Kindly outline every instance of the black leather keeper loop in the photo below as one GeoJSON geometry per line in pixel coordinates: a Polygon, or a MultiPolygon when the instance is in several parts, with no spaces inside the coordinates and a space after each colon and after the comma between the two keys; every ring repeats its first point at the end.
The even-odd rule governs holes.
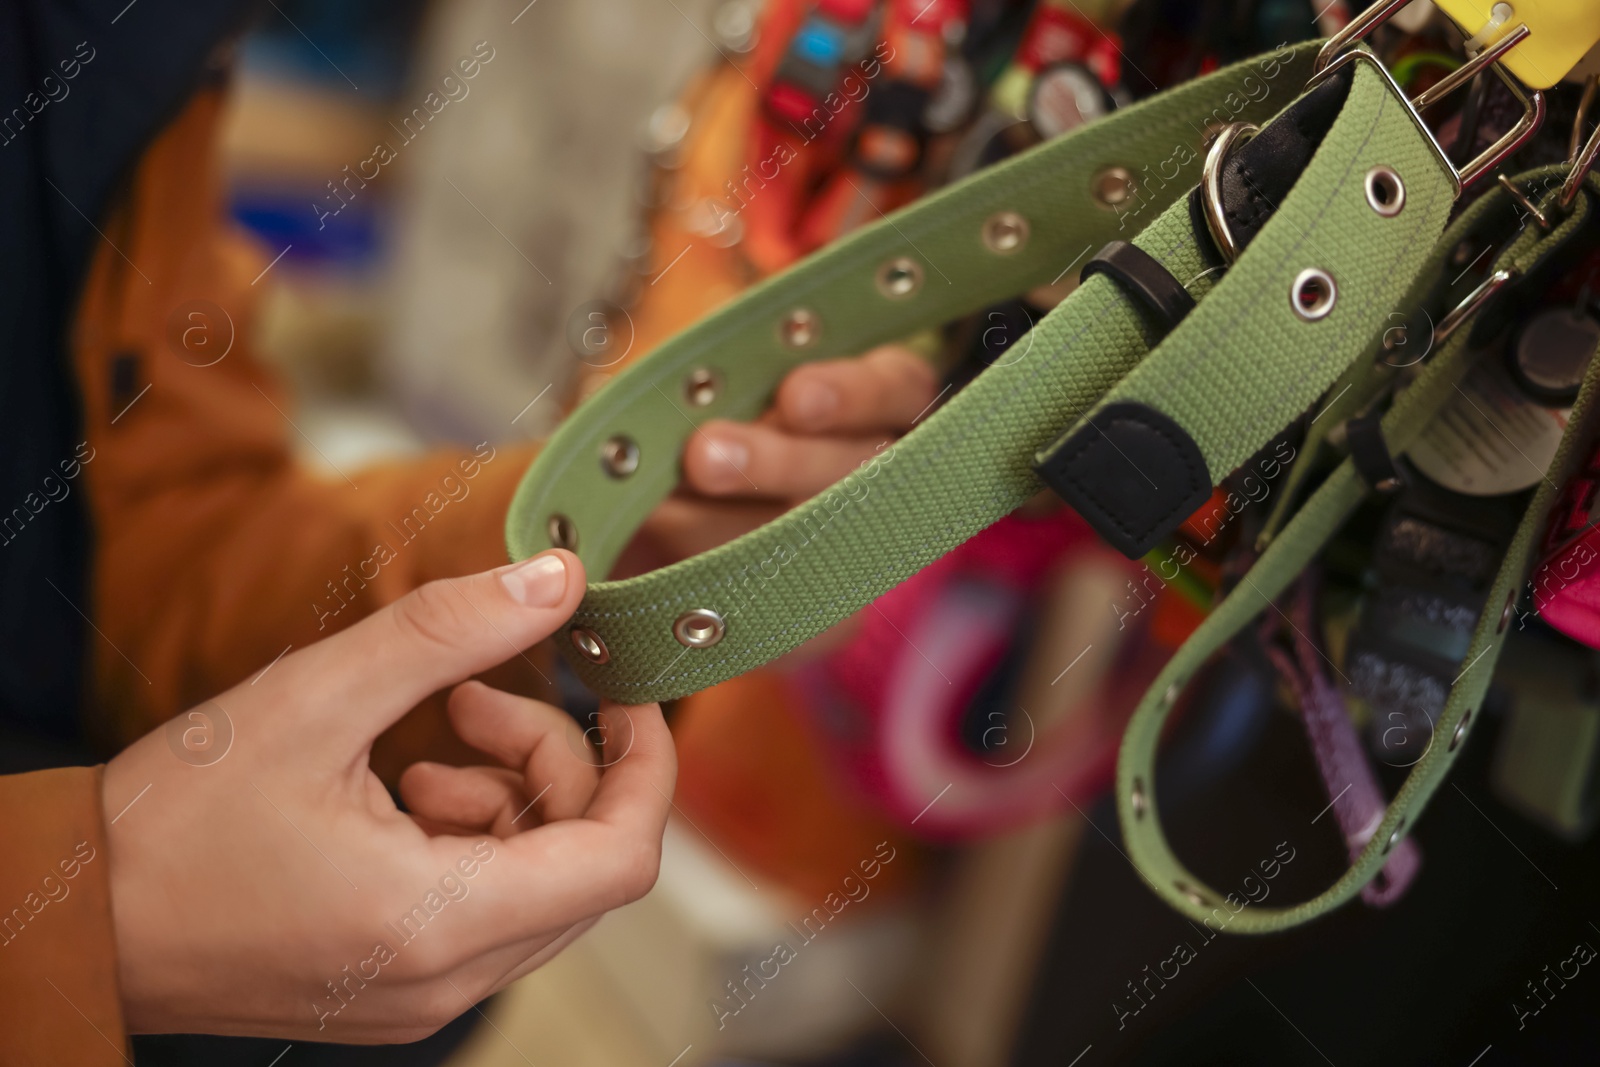
{"type": "Polygon", "coordinates": [[[1117,240],[1106,244],[1081,270],[1080,279],[1085,281],[1093,275],[1102,274],[1110,277],[1155,314],[1161,325],[1163,336],[1174,328],[1196,306],[1196,302],[1179,280],[1158,261],[1140,248],[1128,242],[1117,240]]]}

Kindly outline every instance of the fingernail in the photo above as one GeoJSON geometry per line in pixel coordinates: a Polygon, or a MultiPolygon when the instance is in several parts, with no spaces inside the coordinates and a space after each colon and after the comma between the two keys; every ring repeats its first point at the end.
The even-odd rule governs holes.
{"type": "Polygon", "coordinates": [[[806,428],[826,426],[841,403],[838,391],[832,386],[820,383],[812,383],[799,390],[793,402],[793,415],[806,428]]]}
{"type": "Polygon", "coordinates": [[[712,480],[722,487],[731,487],[741,483],[750,459],[749,450],[745,444],[735,439],[708,437],[709,449],[705,456],[707,473],[712,480]]]}
{"type": "Polygon", "coordinates": [[[559,604],[564,596],[567,584],[567,567],[562,557],[555,553],[544,553],[501,572],[500,579],[513,599],[529,608],[551,608],[559,604]]]}

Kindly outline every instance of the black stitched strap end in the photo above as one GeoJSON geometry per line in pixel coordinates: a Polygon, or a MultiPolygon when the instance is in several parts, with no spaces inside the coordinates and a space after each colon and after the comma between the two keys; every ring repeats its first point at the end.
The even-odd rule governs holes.
{"type": "Polygon", "coordinates": [[[1196,442],[1170,417],[1138,402],[1120,402],[1106,405],[1081,426],[1035,458],[1034,471],[1088,522],[1109,544],[1135,560],[1148,552],[1208,499],[1213,488],[1205,460],[1196,442]]]}
{"type": "Polygon", "coordinates": [[[1095,274],[1105,274],[1155,314],[1163,337],[1196,307],[1196,302],[1178,279],[1157,260],[1135,245],[1119,240],[1108,243],[1081,269],[1080,279],[1085,281],[1095,274]]]}

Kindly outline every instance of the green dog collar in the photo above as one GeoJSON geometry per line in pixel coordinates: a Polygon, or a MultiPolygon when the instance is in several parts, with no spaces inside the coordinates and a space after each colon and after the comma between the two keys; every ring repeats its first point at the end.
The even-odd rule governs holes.
{"type": "Polygon", "coordinates": [[[1152,333],[1140,306],[1106,276],[1090,278],[997,363],[906,437],[829,490],[766,526],[701,556],[625,581],[594,583],[558,641],[587,685],[609,698],[634,703],[677,698],[755,668],[835,624],[1021,504],[1041,487],[1032,467],[1037,452],[1114,399],[1131,399],[1176,421],[1199,446],[1211,484],[1266,442],[1375,344],[1394,298],[1424,266],[1449,210],[1453,180],[1386,79],[1372,65],[1357,65],[1340,112],[1307,168],[1238,261],[1219,278],[1180,199],[1199,178],[1208,121],[1264,122],[1301,93],[1318,47],[1314,42],[1223,69],[1039,147],[869,226],[755,288],[629,368],[562,426],[522,482],[508,517],[508,544],[515,559],[555,546],[574,548],[592,572],[605,574],[642,521],[677,482],[680,450],[699,423],[713,417],[749,418],[764,407],[782,376],[801,362],[858,352],[1054,280],[1101,245],[1145,223],[1132,240],[1198,297],[1199,306],[1151,351],[1152,333]],[[1379,213],[1369,201],[1367,173],[1380,165],[1398,173],[1407,187],[1404,212],[1379,213]],[[1308,317],[1297,307],[1307,270],[1331,280],[1329,306],[1308,317]]]}

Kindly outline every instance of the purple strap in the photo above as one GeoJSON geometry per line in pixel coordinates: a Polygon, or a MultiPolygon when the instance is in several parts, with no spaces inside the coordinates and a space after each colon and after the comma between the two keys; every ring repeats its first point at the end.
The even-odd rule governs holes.
{"type": "MultiPolygon", "coordinates": [[[[1316,579],[1309,569],[1297,583],[1290,609],[1292,655],[1273,638],[1279,625],[1275,616],[1263,624],[1262,644],[1273,664],[1292,689],[1300,707],[1315,760],[1352,861],[1362,851],[1383,818],[1387,804],[1351,719],[1342,692],[1327,676],[1328,661],[1310,635],[1321,632],[1316,611],[1316,579]]],[[[1362,890],[1361,896],[1369,906],[1384,907],[1401,898],[1421,867],[1420,849],[1412,837],[1406,837],[1392,850],[1380,874],[1362,890]]]]}

